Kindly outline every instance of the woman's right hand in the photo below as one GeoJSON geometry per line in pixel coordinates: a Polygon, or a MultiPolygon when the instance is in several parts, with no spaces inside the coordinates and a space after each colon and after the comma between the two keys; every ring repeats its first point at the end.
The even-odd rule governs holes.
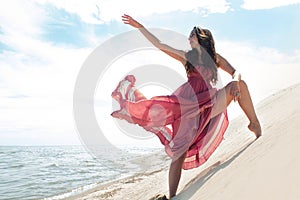
{"type": "Polygon", "coordinates": [[[122,17],[122,22],[123,20],[124,24],[128,24],[134,27],[135,28],[142,28],[143,26],[138,22],[130,16],[126,14],[125,13],[122,17]]]}
{"type": "Polygon", "coordinates": [[[241,92],[240,88],[239,81],[233,81],[230,88],[230,95],[232,96],[234,101],[238,101],[241,97],[241,92]]]}

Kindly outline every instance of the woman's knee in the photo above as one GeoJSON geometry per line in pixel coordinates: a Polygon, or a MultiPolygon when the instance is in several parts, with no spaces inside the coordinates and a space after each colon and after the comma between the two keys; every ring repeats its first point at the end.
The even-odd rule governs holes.
{"type": "Polygon", "coordinates": [[[226,90],[225,89],[226,93],[227,98],[229,94],[230,96],[230,92],[233,87],[236,87],[237,81],[232,81],[228,83],[225,88],[226,90]]]}
{"type": "MultiPolygon", "coordinates": [[[[227,90],[230,90],[230,88],[235,86],[237,82],[238,81],[233,81],[229,82],[226,86],[227,90]]],[[[248,88],[248,87],[245,81],[244,80],[240,80],[239,83],[240,88],[243,87],[244,88],[248,88]]]]}
{"type": "Polygon", "coordinates": [[[246,89],[248,89],[248,87],[245,81],[244,80],[240,80],[242,81],[239,81],[239,85],[241,90],[246,89]]]}

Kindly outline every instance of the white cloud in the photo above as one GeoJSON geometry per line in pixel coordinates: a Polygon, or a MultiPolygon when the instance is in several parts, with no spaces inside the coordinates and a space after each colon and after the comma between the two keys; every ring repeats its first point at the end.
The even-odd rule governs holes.
{"type": "Polygon", "coordinates": [[[67,143],[71,141],[76,141],[76,136],[72,113],[73,91],[78,71],[91,49],[75,49],[59,48],[46,43],[38,42],[36,45],[33,41],[34,48],[40,48],[44,51],[28,54],[25,52],[18,53],[6,52],[1,53],[0,71],[1,105],[0,128],[0,134],[8,134],[15,135],[15,142],[19,143],[23,140],[24,132],[33,136],[32,139],[36,138],[37,145],[41,138],[50,136],[56,138],[56,142],[61,143],[67,143]],[[32,57],[41,58],[47,58],[47,62],[31,59],[32,57]],[[64,136],[74,134],[67,141],[64,136]]]}
{"type": "Polygon", "coordinates": [[[79,49],[63,46],[58,46],[51,42],[43,41],[40,36],[44,31],[42,26],[48,19],[46,14],[42,8],[31,1],[10,1],[0,7],[1,14],[0,17],[1,31],[0,38],[1,42],[8,46],[9,50],[2,50],[0,57],[0,87],[1,91],[0,100],[1,103],[0,108],[2,114],[0,116],[0,137],[1,144],[39,144],[38,141],[43,141],[47,144],[78,142],[75,132],[72,113],[72,101],[74,85],[78,71],[86,58],[92,49],[79,49]],[[48,142],[45,138],[49,138],[48,142]]]}
{"type": "Polygon", "coordinates": [[[242,77],[249,83],[249,86],[253,92],[253,99],[255,103],[257,103],[270,95],[294,84],[299,83],[300,63],[300,54],[299,50],[295,50],[293,54],[286,54],[274,49],[266,47],[258,47],[253,44],[245,43],[238,43],[230,41],[217,41],[217,48],[220,54],[225,56],[232,65],[242,73],[242,77]]]}
{"type": "Polygon", "coordinates": [[[43,32],[39,26],[44,21],[46,16],[44,10],[39,7],[35,4],[29,1],[24,1],[12,0],[1,4],[4,4],[0,6],[0,22],[2,31],[7,34],[11,34],[11,33],[35,36],[43,32]]]}
{"type": "Polygon", "coordinates": [[[270,9],[283,6],[291,5],[295,4],[299,4],[300,2],[300,0],[262,0],[244,0],[244,2],[242,6],[242,8],[250,10],[263,9],[270,9]]]}
{"type": "Polygon", "coordinates": [[[120,20],[121,15],[125,13],[136,17],[139,16],[147,16],[155,13],[159,14],[166,13],[174,11],[189,11],[200,12],[204,10],[206,14],[207,13],[225,13],[229,8],[229,3],[225,0],[213,0],[209,1],[203,0],[192,0],[187,2],[180,0],[164,0],[163,2],[159,0],[146,1],[132,0],[122,1],[124,0],[100,0],[80,1],[56,0],[36,0],[37,3],[44,4],[49,3],[53,5],[58,8],[61,8],[67,11],[67,12],[76,14],[81,17],[82,21],[89,23],[96,24],[109,22],[112,20],[120,20]]]}

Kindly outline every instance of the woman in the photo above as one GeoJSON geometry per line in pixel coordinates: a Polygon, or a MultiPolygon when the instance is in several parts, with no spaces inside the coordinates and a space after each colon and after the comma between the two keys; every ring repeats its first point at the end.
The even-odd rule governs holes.
{"type": "MultiPolygon", "coordinates": [[[[181,169],[189,169],[197,167],[204,163],[221,143],[223,136],[228,125],[228,121],[226,109],[232,100],[237,101],[249,120],[248,128],[255,134],[257,138],[261,136],[261,129],[246,83],[241,80],[241,76],[236,71],[224,58],[215,52],[214,41],[212,35],[209,30],[195,27],[190,34],[189,39],[192,50],[186,52],[181,50],[176,49],[162,43],[141,24],[128,15],[122,15],[123,22],[139,30],[153,45],[173,58],[181,62],[185,68],[188,77],[188,81],[178,88],[172,95],[164,96],[157,96],[150,99],[146,99],[143,94],[134,88],[135,77],[131,75],[125,77],[112,94],[112,97],[118,101],[121,109],[112,113],[112,116],[141,126],[145,129],[154,133],[158,136],[161,142],[165,147],[166,152],[172,159],[169,171],[169,198],[175,197],[181,175],[181,169]],[[230,74],[235,79],[223,88],[219,90],[213,87],[217,80],[217,69],[220,68],[230,74]],[[172,125],[170,129],[168,125],[172,125]]],[[[157,199],[167,199],[165,195],[157,199]]]]}

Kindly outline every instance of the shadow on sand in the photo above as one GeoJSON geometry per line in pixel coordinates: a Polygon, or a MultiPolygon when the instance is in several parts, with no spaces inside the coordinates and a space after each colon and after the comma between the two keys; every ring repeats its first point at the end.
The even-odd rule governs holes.
{"type": "Polygon", "coordinates": [[[230,165],[233,161],[243,153],[251,144],[255,142],[255,140],[248,144],[244,147],[231,158],[225,162],[223,163],[220,161],[217,162],[204,170],[188,183],[187,183],[183,189],[177,196],[172,198],[172,200],[187,200],[191,198],[205,183],[207,181],[211,178],[214,174],[230,165]]]}

